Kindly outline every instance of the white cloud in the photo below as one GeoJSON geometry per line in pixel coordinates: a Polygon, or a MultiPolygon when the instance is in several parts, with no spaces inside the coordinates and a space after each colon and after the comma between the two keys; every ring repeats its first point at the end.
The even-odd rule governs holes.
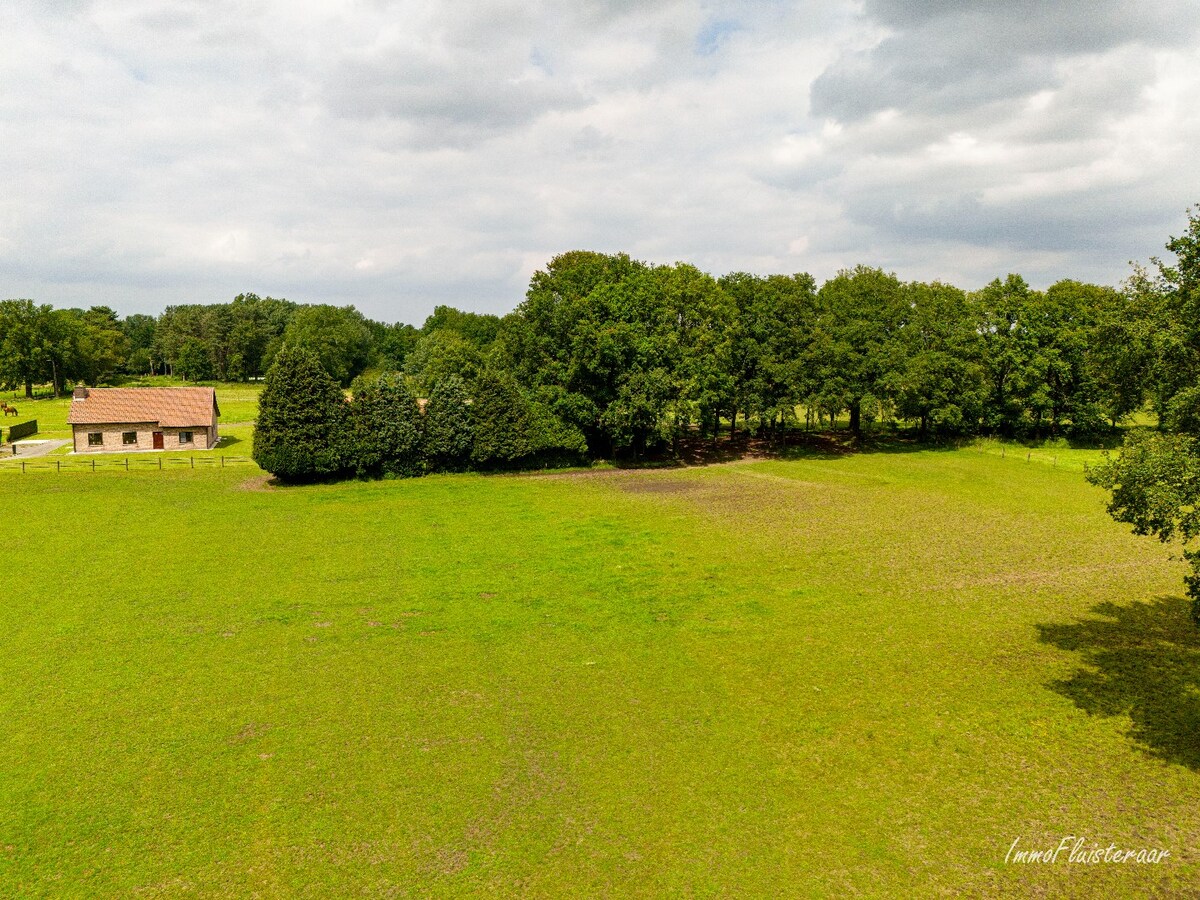
{"type": "Polygon", "coordinates": [[[1199,193],[1191,159],[1200,131],[1200,64],[1194,7],[1172,4],[1062,4],[1019,11],[993,4],[808,3],[671,0],[558,4],[501,0],[453,5],[424,0],[340,2],[264,0],[97,0],[66,5],[18,1],[0,9],[7,50],[0,60],[0,165],[9,176],[0,203],[0,293],[64,304],[110,303],[123,311],[156,310],[170,302],[227,300],[241,291],[357,305],[378,319],[418,321],[438,302],[502,313],[519,302],[530,272],[556,253],[580,247],[629,252],[656,261],[688,260],[710,270],[810,270],[820,278],[856,261],[883,265],[906,277],[939,277],[972,286],[1013,269],[1040,283],[1067,276],[1115,282],[1129,259],[1157,251],[1199,193]]]}

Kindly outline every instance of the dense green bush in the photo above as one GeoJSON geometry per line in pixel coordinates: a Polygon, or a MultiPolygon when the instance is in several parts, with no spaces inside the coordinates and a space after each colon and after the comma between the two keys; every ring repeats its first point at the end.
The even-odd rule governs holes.
{"type": "Polygon", "coordinates": [[[528,404],[515,380],[509,373],[485,369],[474,382],[471,412],[474,440],[471,459],[475,466],[483,468],[504,468],[514,466],[530,455],[532,445],[529,440],[528,404]]]}
{"type": "Polygon", "coordinates": [[[295,481],[310,480],[335,474],[346,468],[347,404],[339,387],[322,366],[315,354],[303,348],[285,346],[279,351],[266,377],[254,433],[253,459],[263,469],[284,480],[295,481]]]}
{"type": "Polygon", "coordinates": [[[383,475],[412,477],[424,473],[422,416],[416,399],[401,376],[393,374],[358,382],[349,411],[348,442],[351,463],[359,476],[383,475]]]}
{"type": "Polygon", "coordinates": [[[424,410],[424,444],[427,466],[434,471],[460,471],[470,466],[472,456],[473,432],[470,397],[464,382],[458,375],[451,375],[434,383],[424,410]]]}
{"type": "Polygon", "coordinates": [[[563,422],[547,404],[530,400],[507,372],[486,370],[475,380],[471,409],[474,438],[471,460],[477,468],[537,467],[576,464],[587,457],[587,443],[583,434],[577,427],[563,422]]]}
{"type": "Polygon", "coordinates": [[[585,436],[579,428],[565,422],[556,415],[548,405],[535,401],[530,401],[527,415],[529,451],[526,462],[533,466],[549,468],[584,464],[588,458],[588,448],[585,436]]]}

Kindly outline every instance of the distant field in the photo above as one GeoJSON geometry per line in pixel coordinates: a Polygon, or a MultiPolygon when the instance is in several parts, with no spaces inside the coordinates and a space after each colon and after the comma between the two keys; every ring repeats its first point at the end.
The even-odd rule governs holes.
{"type": "Polygon", "coordinates": [[[701,469],[507,477],[462,476],[271,490],[253,469],[23,476],[5,480],[10,582],[0,621],[0,878],[14,896],[447,896],[467,893],[536,896],[1187,896],[1200,880],[1200,643],[1180,600],[1182,567],[1154,542],[1132,537],[1105,516],[1101,494],[1070,468],[971,448],[743,463],[701,469]],[[1125,847],[1166,847],[1173,855],[1163,865],[1005,865],[1009,846],[1054,846],[1067,833],[1125,847]]]}

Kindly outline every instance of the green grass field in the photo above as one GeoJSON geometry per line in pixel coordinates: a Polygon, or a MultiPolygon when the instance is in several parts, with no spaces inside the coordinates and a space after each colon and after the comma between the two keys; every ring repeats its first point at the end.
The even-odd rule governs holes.
{"type": "Polygon", "coordinates": [[[499,477],[462,476],[273,489],[252,469],[5,477],[9,583],[0,632],[0,894],[28,897],[311,897],[491,894],[533,896],[1188,896],[1200,878],[1200,637],[1187,620],[1179,564],[1158,543],[1126,534],[1074,468],[971,449],[788,459],[690,469],[499,477]],[[1005,865],[1009,846],[1053,847],[1068,833],[1125,848],[1166,847],[1172,856],[1159,865],[1005,865]]]}

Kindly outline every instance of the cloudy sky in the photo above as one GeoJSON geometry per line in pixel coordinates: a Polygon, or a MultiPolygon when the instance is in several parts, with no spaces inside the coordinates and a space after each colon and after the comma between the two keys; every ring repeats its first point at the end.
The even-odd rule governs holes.
{"type": "Polygon", "coordinates": [[[454,0],[5,0],[0,6],[0,295],[65,305],[111,304],[121,312],[156,312],[169,303],[226,301],[243,290],[308,302],[353,303],[373,318],[419,322],[438,303],[502,313],[519,303],[532,271],[566,249],[622,250],[652,262],[689,261],[708,271],[810,272],[822,279],[856,262],[882,266],[907,279],[941,278],[970,288],[1014,270],[1041,287],[1065,276],[1113,284],[1185,226],[1185,210],[1200,197],[1200,5],[1190,0],[808,2],[660,0],[454,0]]]}

